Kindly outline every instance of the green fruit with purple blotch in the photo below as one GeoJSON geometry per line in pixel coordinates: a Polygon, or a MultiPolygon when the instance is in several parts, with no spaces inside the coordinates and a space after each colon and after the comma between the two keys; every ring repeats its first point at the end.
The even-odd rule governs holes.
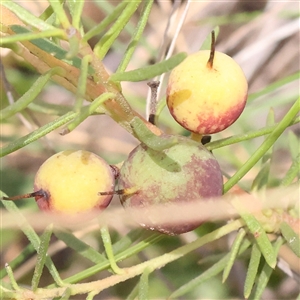
{"type": "MultiPolygon", "coordinates": [[[[143,144],[138,145],[129,155],[128,159],[125,161],[120,170],[118,187],[120,191],[124,189],[124,193],[120,195],[121,202],[125,209],[129,207],[146,209],[156,204],[167,205],[170,203],[185,203],[195,201],[205,201],[210,198],[222,196],[223,186],[222,176],[219,164],[211,152],[210,152],[202,145],[188,138],[182,137],[178,137],[179,142],[171,147],[162,151],[156,151],[143,144]]],[[[191,222],[183,222],[179,219],[171,223],[156,223],[155,215],[146,215],[146,219],[141,221],[140,216],[136,216],[136,220],[143,226],[147,228],[171,235],[184,233],[192,230],[196,228],[205,221],[199,216],[199,220],[191,222]]]]}

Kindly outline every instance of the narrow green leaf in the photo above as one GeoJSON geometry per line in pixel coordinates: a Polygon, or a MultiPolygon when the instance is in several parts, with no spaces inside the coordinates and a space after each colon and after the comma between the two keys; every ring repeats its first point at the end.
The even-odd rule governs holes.
{"type": "Polygon", "coordinates": [[[18,30],[19,27],[24,28],[24,27],[17,25],[12,25],[11,28],[14,32],[22,32],[20,33],[6,36],[1,38],[0,43],[1,46],[9,46],[9,44],[25,41],[31,41],[40,38],[55,37],[59,37],[64,38],[66,33],[62,30],[58,28],[56,29],[52,29],[39,32],[33,32],[26,30],[20,31],[22,30],[18,30]]]}
{"type": "MultiPolygon", "coordinates": [[[[268,116],[267,114],[266,127],[268,127],[273,126],[275,123],[275,113],[273,108],[270,108],[269,111],[268,116]]],[[[273,147],[266,152],[262,159],[262,164],[263,164],[270,160],[273,152],[273,147]]]]}
{"type": "Polygon", "coordinates": [[[86,91],[86,84],[88,76],[89,64],[91,60],[91,56],[89,55],[87,55],[82,58],[80,68],[80,74],[78,79],[78,83],[77,87],[75,105],[75,109],[73,109],[77,112],[79,112],[82,107],[83,102],[85,93],[86,91]]]}
{"type": "Polygon", "coordinates": [[[139,283],[137,283],[133,289],[132,289],[130,293],[126,298],[126,300],[133,300],[137,299],[138,294],[139,290],[139,283]]]}
{"type": "MultiPolygon", "coordinates": [[[[32,244],[28,244],[28,245],[24,247],[19,255],[14,259],[9,262],[9,266],[13,269],[17,268],[19,266],[27,260],[29,256],[30,256],[36,252],[32,244]]],[[[4,267],[0,272],[0,279],[1,279],[6,276],[6,270],[4,267]]]]}
{"type": "MultiPolygon", "coordinates": [[[[269,178],[271,163],[270,161],[272,156],[273,151],[273,147],[271,147],[264,155],[261,160],[262,166],[257,175],[254,179],[251,188],[252,191],[256,191],[261,189],[267,186],[269,178]]],[[[275,124],[275,116],[273,108],[270,108],[267,118],[266,126],[271,126],[275,124]]]]}
{"type": "Polygon", "coordinates": [[[107,262],[107,259],[101,254],[93,248],[84,242],[79,239],[71,233],[66,231],[58,230],[54,230],[54,234],[57,238],[61,240],[69,247],[73,249],[79,254],[84,257],[96,264],[104,262],[107,262]]]}
{"type": "MultiPolygon", "coordinates": [[[[151,235],[146,237],[138,243],[132,246],[132,245],[128,247],[123,251],[116,255],[115,256],[115,260],[117,261],[121,261],[137,253],[138,253],[149,246],[163,239],[163,235],[156,233],[152,233],[151,235]]],[[[72,283],[80,281],[85,279],[103,270],[107,269],[111,266],[108,260],[107,262],[103,262],[91,267],[68,278],[63,281],[67,283],[72,283]]],[[[49,286],[53,288],[53,285],[49,286]]]]}
{"type": "Polygon", "coordinates": [[[197,264],[201,266],[202,265],[209,264],[213,264],[217,262],[224,257],[224,253],[219,253],[215,254],[211,253],[210,254],[209,256],[205,256],[198,260],[197,263],[197,264]]]}
{"type": "Polygon", "coordinates": [[[138,292],[138,299],[141,300],[148,300],[149,298],[149,274],[151,273],[151,269],[150,268],[146,268],[142,274],[140,278],[138,292]]]}
{"type": "Polygon", "coordinates": [[[1,5],[2,5],[7,8],[11,11],[16,15],[26,24],[28,24],[42,31],[47,30],[56,29],[56,28],[40,19],[34,15],[29,12],[30,11],[26,9],[19,5],[14,2],[5,0],[7,1],[1,1],[1,5]]]}
{"type": "Polygon", "coordinates": [[[251,12],[247,11],[242,11],[244,12],[233,13],[221,15],[213,15],[209,14],[208,16],[201,18],[202,19],[197,22],[198,26],[200,26],[203,24],[208,24],[212,25],[217,24],[218,26],[227,25],[229,24],[232,25],[234,24],[242,26],[242,25],[251,21],[258,16],[259,16],[264,13],[261,11],[255,11],[251,12]]]}
{"type": "Polygon", "coordinates": [[[228,192],[232,187],[244,177],[247,173],[262,157],[273,145],[280,136],[289,125],[299,112],[300,102],[300,98],[298,98],[290,109],[283,118],[276,126],[272,132],[261,145],[245,163],[224,185],[224,193],[228,192]]]}
{"type": "Polygon", "coordinates": [[[102,226],[100,230],[101,231],[101,235],[105,250],[106,254],[110,264],[111,269],[112,269],[115,274],[123,274],[124,272],[124,270],[120,269],[116,263],[116,260],[114,255],[109,232],[107,226],[102,226]]]}
{"type": "Polygon", "coordinates": [[[97,110],[101,104],[110,99],[112,99],[116,97],[116,95],[112,93],[104,93],[98,97],[92,102],[88,105],[83,107],[81,110],[74,119],[75,120],[71,121],[63,131],[62,134],[64,134],[68,133],[72,131],[80,124],[97,110]]]}
{"type": "Polygon", "coordinates": [[[131,71],[124,72],[112,74],[110,77],[111,82],[112,81],[127,81],[136,82],[145,80],[149,80],[157,76],[167,72],[171,70],[179,64],[187,57],[187,53],[178,53],[167,60],[157,63],[157,64],[141,68],[131,71]]]}
{"type": "MultiPolygon", "coordinates": [[[[48,23],[49,25],[49,18],[51,18],[52,17],[54,13],[53,8],[49,5],[42,13],[39,17],[39,19],[44,21],[48,23]]],[[[53,24],[52,22],[51,24],[53,24]]],[[[61,3],[61,0],[60,1],[61,3]]]]}
{"type": "Polygon", "coordinates": [[[95,54],[102,60],[103,59],[113,43],[130,19],[134,13],[137,9],[141,1],[142,0],[137,0],[133,1],[128,1],[130,2],[125,1],[127,4],[121,14],[117,19],[110,29],[109,29],[95,46],[94,49],[95,54]]]}
{"type": "Polygon", "coordinates": [[[250,214],[246,214],[242,213],[241,216],[249,230],[252,234],[253,235],[258,246],[266,261],[270,267],[274,269],[276,265],[277,261],[277,256],[275,253],[271,243],[269,240],[267,235],[264,229],[257,219],[252,215],[250,214]]]}
{"type": "Polygon", "coordinates": [[[44,103],[30,103],[27,108],[33,111],[49,115],[57,116],[61,116],[69,112],[72,108],[71,106],[48,103],[42,102],[44,103]]]}
{"type": "Polygon", "coordinates": [[[67,1],[70,11],[70,13],[72,17],[72,24],[78,31],[81,27],[81,18],[85,1],[79,0],[69,0],[67,1]]]}
{"type": "Polygon", "coordinates": [[[72,291],[70,287],[67,287],[65,290],[65,291],[61,297],[60,296],[59,300],[69,300],[70,297],[72,293],[72,291]]]}
{"type": "MultiPolygon", "coordinates": [[[[228,252],[224,257],[220,259],[212,266],[205,271],[203,272],[197,277],[191,280],[187,283],[183,285],[171,294],[168,298],[169,299],[179,298],[180,297],[191,291],[207,280],[214,277],[218,274],[222,272],[224,269],[230,256],[228,252]]],[[[244,239],[238,253],[239,255],[246,251],[251,244],[251,243],[248,239],[244,239]]]]}
{"type": "Polygon", "coordinates": [[[12,290],[12,286],[9,282],[1,280],[0,283],[0,295],[2,295],[1,292],[6,290],[7,291],[12,290]]]}
{"type": "Polygon", "coordinates": [[[88,75],[88,70],[89,64],[91,60],[91,56],[89,55],[82,57],[82,59],[80,69],[80,74],[79,76],[77,88],[74,109],[75,112],[80,112],[81,109],[83,104],[84,98],[84,96],[86,92],[87,81],[88,75]]]}
{"type": "Polygon", "coordinates": [[[72,26],[71,25],[69,21],[68,17],[63,7],[63,3],[58,2],[60,1],[54,0],[49,0],[49,2],[51,6],[53,9],[54,13],[55,13],[57,18],[64,29],[68,29],[72,26]]]}
{"type": "Polygon", "coordinates": [[[45,86],[52,76],[60,72],[61,68],[57,67],[59,68],[54,68],[42,75],[35,81],[28,91],[15,102],[12,104],[6,107],[0,111],[0,121],[1,121],[10,117],[23,110],[28,106],[30,102],[34,101],[35,99],[45,86]]]}
{"type": "MultiPolygon", "coordinates": [[[[213,231],[208,233],[192,242],[180,247],[165,254],[159,257],[151,259],[136,266],[137,270],[130,274],[125,274],[121,276],[118,275],[113,277],[116,278],[123,279],[135,276],[142,273],[144,269],[148,266],[154,269],[160,268],[171,262],[183,257],[189,253],[193,251],[206,244],[216,240],[240,228],[243,224],[242,220],[238,219],[227,224],[213,231]]],[[[116,255],[116,261],[123,260],[127,257],[131,256],[134,251],[140,251],[140,247],[147,247],[162,239],[166,236],[161,234],[155,233],[148,233],[150,235],[138,244],[131,247],[121,254],[116,255]]],[[[85,277],[91,270],[93,268],[93,272],[101,266],[97,265],[86,271],[77,274],[64,280],[68,284],[72,278],[72,283],[76,275],[76,280],[81,280],[80,277],[85,277]]],[[[48,286],[48,290],[54,286],[52,285],[48,286]]],[[[77,288],[81,291],[84,291],[79,287],[77,288]]]]}
{"type": "Polygon", "coordinates": [[[35,266],[34,273],[32,278],[32,282],[31,286],[33,291],[36,291],[37,288],[41,277],[44,266],[46,261],[47,251],[49,247],[50,238],[52,234],[53,229],[53,225],[51,223],[45,230],[41,237],[40,241],[40,245],[38,250],[37,261],[35,266]]]}
{"type": "MultiPolygon", "coordinates": [[[[249,299],[253,299],[257,300],[261,299],[262,294],[266,287],[272,273],[273,273],[273,269],[268,265],[270,264],[265,263],[257,280],[256,285],[255,292],[254,290],[253,296],[249,297],[249,299]]],[[[282,238],[278,238],[274,244],[273,246],[273,250],[276,256],[277,256],[279,250],[283,243],[283,239],[282,238]]]]}
{"type": "Polygon", "coordinates": [[[78,37],[76,33],[76,29],[72,28],[68,31],[69,35],[68,37],[69,45],[69,50],[66,55],[66,59],[72,59],[76,57],[78,55],[80,47],[80,37],[78,37]]]}
{"type": "Polygon", "coordinates": [[[10,283],[13,289],[16,291],[20,290],[20,288],[16,281],[12,270],[9,264],[7,263],[6,262],[5,267],[6,271],[10,281],[10,283]]]}
{"type": "Polygon", "coordinates": [[[292,164],[284,177],[281,181],[281,185],[284,186],[289,186],[294,180],[298,175],[298,179],[300,175],[300,152],[297,157],[293,160],[292,164]]]}
{"type": "Polygon", "coordinates": [[[282,222],[280,225],[280,229],[282,234],[284,238],[287,242],[287,244],[296,255],[300,258],[300,240],[299,236],[286,222],[282,222]]]}
{"type": "MultiPolygon", "coordinates": [[[[40,38],[32,40],[30,42],[39,48],[47,53],[51,53],[54,57],[63,61],[80,69],[81,61],[78,57],[76,57],[70,59],[66,59],[68,52],[57,45],[48,39],[43,38],[40,38]]],[[[11,27],[13,31],[20,34],[23,33],[29,33],[32,31],[30,31],[26,28],[22,26],[16,25],[12,25],[11,27]]],[[[93,72],[92,69],[89,69],[90,74],[93,72]]]]}
{"type": "Polygon", "coordinates": [[[100,23],[95,26],[84,35],[83,38],[82,42],[84,43],[86,42],[93,37],[99,34],[110,24],[118,18],[120,14],[124,9],[127,5],[126,1],[122,1],[116,6],[112,12],[110,12],[106,13],[106,16],[100,23]]]}
{"type": "MultiPolygon", "coordinates": [[[[126,1],[120,1],[120,3],[116,6],[110,1],[98,1],[94,3],[103,13],[104,15],[109,16],[113,14],[115,14],[115,10],[119,9],[119,5],[125,4],[123,5],[127,5],[126,1]]],[[[139,41],[142,46],[149,52],[149,54],[153,56],[156,55],[157,49],[149,40],[146,36],[143,35],[139,41]]],[[[130,35],[128,36],[133,36],[136,29],[136,24],[133,22],[129,21],[124,28],[124,33],[130,35]]],[[[120,51],[120,53],[124,53],[125,51],[125,44],[119,40],[117,39],[112,46],[115,50],[120,51]]],[[[124,9],[124,7],[123,7],[116,16],[117,20],[120,14],[124,9]]],[[[143,4],[146,1],[142,1],[143,4]]]]}
{"type": "Polygon", "coordinates": [[[72,112],[68,112],[68,113],[49,123],[28,134],[16,140],[0,149],[0,157],[2,157],[19,149],[24,147],[29,144],[37,140],[42,137],[72,120],[76,115],[77,117],[78,113],[72,112]]]}
{"type": "Polygon", "coordinates": [[[267,185],[269,176],[270,168],[270,162],[266,162],[260,169],[258,173],[254,179],[253,180],[251,188],[251,191],[257,191],[261,189],[267,185]]]}
{"type": "Polygon", "coordinates": [[[257,99],[262,96],[266,95],[276,90],[285,85],[297,80],[298,81],[300,76],[300,72],[297,72],[293,74],[277,81],[271,84],[264,88],[260,91],[255,93],[250,94],[247,101],[249,103],[257,99]]]}
{"type": "Polygon", "coordinates": [[[140,18],[135,31],[127,48],[123,56],[122,60],[117,69],[116,73],[120,73],[125,71],[129,63],[141,37],[148,20],[154,0],[147,0],[145,5],[142,12],[141,13],[140,18]]]}
{"type": "Polygon", "coordinates": [[[88,293],[88,295],[86,299],[87,300],[93,300],[94,298],[98,293],[97,291],[90,291],[92,292],[88,293]]]}
{"type": "Polygon", "coordinates": [[[299,142],[299,138],[291,129],[288,133],[288,139],[289,147],[291,154],[292,158],[295,159],[298,157],[299,157],[300,151],[299,142]]]}
{"type": "Polygon", "coordinates": [[[11,291],[6,288],[2,286],[2,283],[0,286],[0,294],[3,298],[3,300],[20,299],[19,297],[19,295],[20,297],[19,292],[17,292],[11,291]]]}
{"type": "Polygon", "coordinates": [[[253,243],[252,248],[250,260],[247,271],[244,288],[244,297],[247,299],[250,295],[256,278],[261,257],[261,252],[259,249],[258,245],[255,243],[253,243]]]}
{"type": "Polygon", "coordinates": [[[236,259],[238,255],[239,250],[242,243],[246,234],[246,231],[242,228],[241,228],[238,233],[230,250],[229,254],[229,258],[223,272],[222,282],[224,283],[228,277],[229,274],[236,259]]]}
{"type": "MultiPolygon", "coordinates": [[[[250,131],[245,134],[242,134],[229,137],[221,139],[205,144],[205,146],[208,150],[212,151],[212,150],[231,145],[244,141],[245,141],[262,136],[269,134],[276,128],[277,124],[269,127],[265,127],[257,130],[250,131]]],[[[292,120],[288,126],[291,126],[299,123],[300,121],[300,117],[296,117],[296,118],[292,120]]]]}
{"type": "MultiPolygon", "coordinates": [[[[26,236],[37,252],[39,251],[40,243],[40,239],[39,237],[31,226],[27,221],[13,201],[1,201],[1,202],[6,209],[13,214],[14,214],[20,228],[26,236]]],[[[53,262],[49,256],[46,256],[46,261],[45,263],[49,271],[57,285],[62,286],[64,285],[64,283],[61,279],[59,274],[53,262]]]]}
{"type": "Polygon", "coordinates": [[[273,108],[271,107],[270,107],[266,120],[266,126],[271,126],[275,124],[275,112],[273,108]]]}
{"type": "Polygon", "coordinates": [[[122,237],[117,241],[113,245],[113,253],[118,254],[126,250],[127,249],[140,238],[142,238],[145,234],[145,233],[144,229],[140,228],[132,230],[129,233],[122,237]]]}
{"type": "Polygon", "coordinates": [[[163,137],[155,135],[145,124],[139,117],[134,117],[130,124],[136,136],[139,140],[150,148],[156,151],[161,151],[165,149],[169,148],[178,143],[178,138],[174,136],[170,137],[163,137]]]}

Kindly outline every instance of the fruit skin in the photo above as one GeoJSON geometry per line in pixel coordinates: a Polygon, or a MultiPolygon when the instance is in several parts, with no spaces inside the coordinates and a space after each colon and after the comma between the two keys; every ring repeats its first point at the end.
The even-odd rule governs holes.
{"type": "Polygon", "coordinates": [[[210,50],[203,50],[187,57],[182,63],[172,70],[169,78],[167,90],[167,105],[172,115],[177,122],[190,131],[200,134],[212,134],[222,131],[235,122],[242,112],[246,104],[248,87],[247,81],[243,72],[239,66],[232,58],[225,54],[220,52],[215,52],[212,69],[207,63],[210,56],[210,50]]]}
{"type": "Polygon", "coordinates": [[[102,158],[91,152],[80,150],[79,151],[67,150],[58,153],[52,156],[43,163],[36,174],[34,184],[34,191],[43,190],[45,197],[36,196],[36,201],[40,209],[48,211],[69,214],[74,214],[86,212],[95,209],[102,210],[108,206],[112,198],[112,195],[99,196],[98,193],[102,191],[112,191],[114,188],[114,178],[111,167],[102,158]]]}
{"type": "MultiPolygon", "coordinates": [[[[124,207],[145,208],[154,204],[181,203],[195,201],[205,201],[205,198],[221,196],[223,190],[221,170],[217,161],[211,153],[202,145],[184,137],[179,137],[179,143],[161,152],[155,151],[142,144],[138,146],[130,153],[128,158],[121,167],[118,186],[119,189],[125,189],[125,194],[119,196],[124,207]],[[126,193],[126,189],[136,191],[133,193],[126,193]]],[[[172,224],[157,224],[155,220],[155,215],[147,215],[145,220],[141,220],[140,216],[133,216],[141,225],[147,228],[171,235],[178,234],[190,231],[196,228],[204,221],[199,213],[199,221],[195,222],[183,223],[179,220],[172,224]]]]}

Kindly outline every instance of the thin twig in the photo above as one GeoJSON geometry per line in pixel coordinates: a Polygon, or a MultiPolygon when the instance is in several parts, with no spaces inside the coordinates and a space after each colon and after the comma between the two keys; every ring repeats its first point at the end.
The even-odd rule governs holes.
{"type": "Polygon", "coordinates": [[[148,121],[154,125],[155,125],[155,120],[157,104],[157,92],[160,82],[158,81],[152,81],[147,83],[147,84],[150,88],[151,95],[150,104],[150,112],[149,116],[148,121]]]}
{"type": "MultiPolygon", "coordinates": [[[[188,11],[190,4],[191,0],[187,0],[185,6],[184,10],[177,24],[175,32],[172,38],[171,44],[170,45],[166,54],[165,55],[165,50],[168,44],[169,44],[169,40],[167,37],[170,30],[171,22],[171,20],[175,18],[176,17],[175,13],[178,12],[179,6],[180,8],[181,1],[175,1],[173,7],[172,11],[168,20],[168,21],[164,34],[163,43],[160,48],[160,56],[158,57],[158,61],[162,61],[161,60],[170,58],[173,53],[178,36],[180,31],[182,27],[188,11]]],[[[146,113],[146,118],[149,119],[151,103],[151,91],[149,91],[147,96],[146,113]]],[[[161,82],[162,83],[164,79],[165,75],[164,73],[157,78],[157,77],[153,80],[161,82]]],[[[157,90],[158,100],[160,97],[162,85],[160,85],[157,90]]]]}

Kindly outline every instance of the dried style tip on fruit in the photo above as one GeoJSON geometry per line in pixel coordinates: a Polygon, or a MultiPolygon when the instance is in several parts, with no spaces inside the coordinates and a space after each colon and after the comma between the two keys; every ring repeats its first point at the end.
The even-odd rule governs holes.
{"type": "Polygon", "coordinates": [[[108,206],[112,198],[112,195],[99,196],[99,191],[110,191],[114,189],[114,182],[115,180],[113,171],[109,165],[100,157],[93,153],[86,151],[63,151],[52,156],[44,162],[38,171],[35,177],[34,188],[36,201],[40,209],[53,212],[60,213],[74,214],[78,213],[87,212],[94,209],[98,209],[103,210],[108,206]]]}
{"type": "Polygon", "coordinates": [[[172,70],[169,78],[167,90],[167,105],[174,119],[185,128],[190,131],[200,134],[211,134],[219,132],[227,128],[238,119],[245,106],[247,98],[248,86],[247,81],[243,72],[239,65],[230,57],[223,53],[214,51],[214,43],[212,43],[212,50],[203,50],[189,56],[179,65],[172,70]]]}
{"type": "Polygon", "coordinates": [[[136,208],[143,208],[141,214],[132,216],[142,225],[147,228],[171,235],[184,233],[193,230],[206,220],[201,219],[201,212],[199,212],[199,220],[191,222],[182,222],[182,220],[175,220],[171,223],[166,223],[156,222],[156,214],[147,213],[142,216],[142,212],[155,204],[161,204],[166,206],[170,203],[184,203],[196,201],[204,201],[210,198],[221,196],[223,187],[221,170],[217,161],[211,153],[202,145],[184,137],[178,137],[178,143],[169,148],[162,151],[156,151],[143,144],[141,144],[132,151],[120,170],[118,187],[120,191],[124,191],[124,193],[120,193],[121,202],[125,208],[129,207],[136,208]]]}

